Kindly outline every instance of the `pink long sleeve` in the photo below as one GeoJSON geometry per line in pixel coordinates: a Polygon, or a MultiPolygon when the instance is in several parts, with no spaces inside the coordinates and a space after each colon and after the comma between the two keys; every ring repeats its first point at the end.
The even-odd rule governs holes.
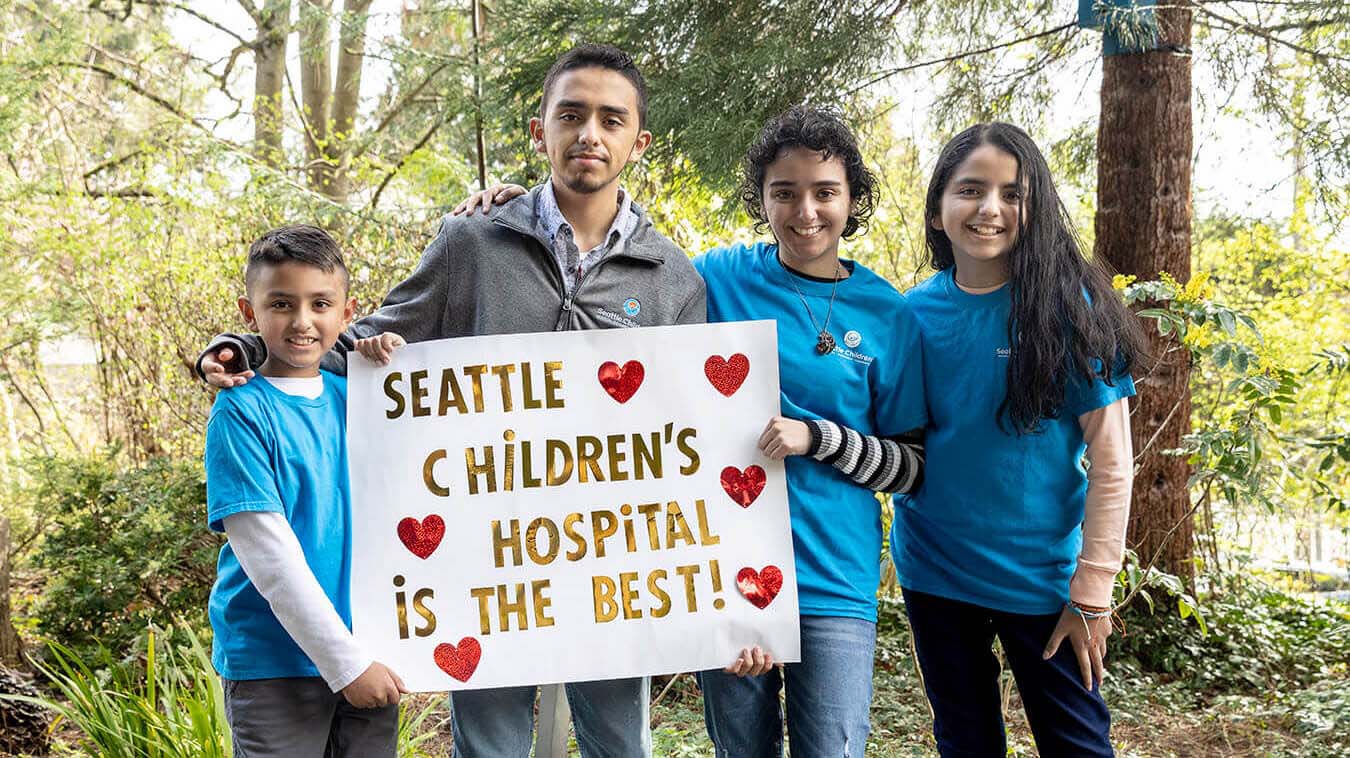
{"type": "Polygon", "coordinates": [[[1089,464],[1082,547],[1070,586],[1070,599],[1080,604],[1097,607],[1110,607],[1115,576],[1121,569],[1133,480],[1133,454],[1130,430],[1128,399],[1122,399],[1110,405],[1082,414],[1079,418],[1086,444],[1089,464]]]}

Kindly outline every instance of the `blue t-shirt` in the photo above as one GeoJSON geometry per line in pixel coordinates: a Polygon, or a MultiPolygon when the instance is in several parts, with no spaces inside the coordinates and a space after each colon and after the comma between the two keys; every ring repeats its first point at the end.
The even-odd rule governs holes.
{"type": "MultiPolygon", "coordinates": [[[[819,281],[792,273],[777,261],[777,245],[762,243],[715,249],[695,259],[694,264],[707,283],[709,321],[776,320],[783,415],[801,419],[824,418],[870,435],[897,435],[920,428],[925,424],[918,325],[903,297],[888,282],[860,265],[852,264],[850,277],[839,281],[831,312],[832,281],[819,281]],[[830,311],[829,330],[836,342],[834,353],[822,356],[815,351],[818,333],[792,284],[807,301],[818,326],[830,311]]],[[[880,506],[873,493],[853,483],[833,467],[802,455],[786,459],[786,472],[801,614],[816,616],[844,616],[875,621],[881,542],[880,506]]]]}
{"type": "MultiPolygon", "coordinates": [[[[219,392],[208,420],[205,453],[209,527],[221,532],[224,517],[241,512],[260,511],[282,513],[297,536],[310,569],[348,628],[351,623],[349,598],[351,523],[345,428],[346,379],[323,371],[324,389],[319,397],[311,399],[284,393],[260,376],[244,385],[219,392]]],[[[236,680],[320,676],[316,667],[290,637],[246,575],[228,543],[222,547],[208,612],[214,632],[213,663],[220,676],[236,680]]]]}
{"type": "Polygon", "coordinates": [[[955,285],[951,268],[936,274],[906,294],[921,325],[929,425],[926,430],[926,468],[923,486],[913,496],[897,498],[891,541],[898,577],[904,587],[1001,611],[1025,614],[1047,614],[1059,611],[1065,603],[1080,547],[1087,481],[1081,460],[1086,448],[1077,416],[1136,394],[1130,376],[1116,377],[1114,385],[1080,377],[1068,383],[1063,411],[1058,418],[1043,421],[1038,433],[1018,435],[1000,428],[995,416],[1006,394],[1011,300],[1008,286],[984,295],[968,294],[955,285]]]}

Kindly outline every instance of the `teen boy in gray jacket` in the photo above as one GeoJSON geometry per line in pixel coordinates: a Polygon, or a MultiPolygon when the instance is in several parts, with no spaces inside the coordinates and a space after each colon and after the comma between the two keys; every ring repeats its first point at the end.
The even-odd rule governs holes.
{"type": "MultiPolygon", "coordinates": [[[[346,353],[354,348],[379,361],[402,342],[487,334],[696,323],[706,320],[705,288],[685,254],[653,228],[649,218],[618,187],[622,168],[639,158],[652,139],[645,127],[646,85],[629,56],[609,46],[581,45],[560,56],[545,79],[540,117],[531,120],[530,131],[537,150],[549,157],[551,180],[488,217],[447,217],[412,275],[394,289],[376,312],[354,323],[326,358],[323,367],[345,372],[346,353]]],[[[585,758],[635,758],[651,755],[643,678],[566,684],[579,746],[585,758]]],[[[455,692],[452,696],[454,755],[463,758],[525,758],[530,752],[535,686],[455,692]]],[[[246,382],[265,356],[265,347],[253,336],[221,335],[199,359],[199,370],[210,383],[225,388],[246,382]]]]}

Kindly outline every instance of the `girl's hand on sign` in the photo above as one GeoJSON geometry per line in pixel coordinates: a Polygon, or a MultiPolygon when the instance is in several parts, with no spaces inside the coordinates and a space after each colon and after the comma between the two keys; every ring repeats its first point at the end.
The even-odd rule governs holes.
{"type": "Polygon", "coordinates": [[[399,703],[401,694],[408,691],[399,676],[382,663],[376,661],[371,664],[359,677],[340,691],[349,703],[358,708],[378,708],[399,703]]]}
{"type": "Polygon", "coordinates": [[[455,207],[452,211],[452,215],[465,215],[472,216],[476,209],[480,209],[485,216],[493,204],[501,205],[516,197],[525,194],[528,190],[524,187],[519,185],[498,183],[489,188],[472,194],[455,207]]]}
{"type": "Polygon", "coordinates": [[[779,416],[770,419],[759,440],[758,447],[769,459],[782,460],[787,456],[804,454],[809,450],[811,439],[809,427],[803,422],[779,416]]]}
{"type": "Polygon", "coordinates": [[[357,340],[355,347],[358,352],[371,361],[379,365],[387,365],[396,348],[408,344],[399,334],[387,332],[375,336],[357,340]]]}
{"type": "Polygon", "coordinates": [[[737,659],[724,669],[725,672],[741,677],[750,676],[758,676],[768,672],[774,666],[775,662],[771,653],[757,646],[743,649],[737,659]]]}
{"type": "Polygon", "coordinates": [[[1066,606],[1061,615],[1043,654],[1043,659],[1048,660],[1055,655],[1063,641],[1067,638],[1078,660],[1084,688],[1091,691],[1094,680],[1100,684],[1105,674],[1104,658],[1106,654],[1106,640],[1113,631],[1110,617],[1087,619],[1066,606]]]}

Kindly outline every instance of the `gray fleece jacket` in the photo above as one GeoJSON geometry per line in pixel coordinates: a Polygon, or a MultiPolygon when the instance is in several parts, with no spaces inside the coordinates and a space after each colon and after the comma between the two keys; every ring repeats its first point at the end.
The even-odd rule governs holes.
{"type": "MultiPolygon", "coordinates": [[[[377,311],[353,323],[323,361],[322,368],[345,375],[347,351],[354,349],[354,340],[392,331],[413,342],[463,336],[696,323],[706,322],[706,287],[685,254],[674,243],[655,230],[647,214],[634,204],[639,219],[634,231],[581,276],[570,296],[566,294],[562,274],[546,240],[537,229],[535,207],[542,186],[484,215],[443,217],[439,231],[411,276],[393,289],[377,311]]],[[[258,335],[222,334],[213,340],[206,353],[233,342],[252,368],[266,359],[266,349],[258,335]]]]}

